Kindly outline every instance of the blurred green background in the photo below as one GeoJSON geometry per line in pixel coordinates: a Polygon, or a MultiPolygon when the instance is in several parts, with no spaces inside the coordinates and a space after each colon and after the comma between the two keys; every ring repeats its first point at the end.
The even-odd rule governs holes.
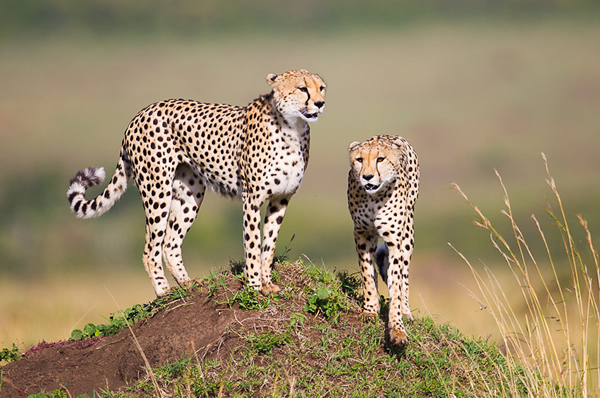
{"type": "MultiPolygon", "coordinates": [[[[409,0],[193,1],[48,0],[44,1],[0,0],[0,346],[69,337],[70,331],[117,310],[110,293],[122,308],[154,298],[152,288],[141,262],[144,233],[143,209],[134,185],[109,213],[96,220],[78,220],[70,213],[65,194],[69,180],[81,167],[104,166],[110,175],[114,170],[124,129],[138,110],[150,103],[167,98],[186,98],[243,105],[269,89],[263,78],[269,73],[304,68],[321,75],[328,84],[326,111],[312,129],[311,160],[301,190],[294,196],[282,228],[277,252],[288,250],[291,260],[303,255],[330,268],[358,271],[346,201],[347,145],[382,133],[404,135],[418,152],[422,170],[421,192],[416,211],[416,248],[411,271],[411,303],[419,312],[429,311],[475,334],[493,333],[467,291],[472,284],[466,265],[447,245],[448,241],[470,258],[493,267],[501,261],[483,230],[473,226],[473,211],[449,185],[456,181],[494,222],[502,223],[503,197],[493,169],[500,171],[525,234],[534,234],[532,246],[541,245],[529,216],[536,212],[544,227],[554,228],[551,219],[543,215],[548,188],[540,152],[545,152],[571,218],[582,212],[594,232],[600,224],[600,5],[595,1],[487,1],[409,0]]],[[[208,274],[210,269],[242,257],[241,203],[208,194],[184,246],[185,265],[193,278],[208,274]]],[[[548,236],[552,246],[563,246],[559,234],[548,236]]]]}

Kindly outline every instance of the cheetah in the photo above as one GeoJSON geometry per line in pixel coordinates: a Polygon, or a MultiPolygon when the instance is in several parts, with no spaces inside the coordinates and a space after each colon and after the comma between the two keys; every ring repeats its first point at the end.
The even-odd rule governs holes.
{"type": "Polygon", "coordinates": [[[408,344],[408,338],[402,318],[413,319],[409,305],[409,267],[414,245],[414,207],[418,196],[420,172],[417,156],[410,144],[402,137],[387,135],[377,135],[362,143],[354,142],[350,144],[349,149],[351,167],[348,180],[348,207],[354,223],[354,235],[357,254],[364,284],[364,314],[374,320],[379,312],[379,296],[377,288],[376,262],[383,281],[387,284],[391,301],[390,303],[387,332],[390,344],[394,346],[404,346],[408,344]],[[383,240],[382,244],[377,248],[378,238],[383,240]]]}
{"type": "Polygon", "coordinates": [[[78,172],[70,182],[67,194],[71,209],[79,219],[97,217],[108,211],[123,194],[132,178],[140,193],[146,218],[143,262],[157,296],[164,296],[170,288],[163,267],[163,259],[169,271],[180,286],[191,282],[183,263],[181,246],[186,234],[196,218],[207,187],[225,197],[243,199],[243,240],[245,255],[244,274],[249,285],[265,295],[279,292],[280,288],[272,282],[271,270],[278,234],[290,199],[300,186],[309,160],[310,129],[309,123],[317,121],[325,106],[326,84],[320,77],[305,70],[292,70],[281,74],[268,74],[266,80],[272,89],[269,93],[258,97],[246,106],[204,103],[193,100],[173,99],[156,102],[143,109],[135,116],[126,129],[114,175],[103,192],[94,199],[86,200],[85,193],[88,188],[102,182],[106,176],[103,168],[88,168],[78,172]],[[261,244],[260,230],[261,208],[267,200],[261,244]]]}

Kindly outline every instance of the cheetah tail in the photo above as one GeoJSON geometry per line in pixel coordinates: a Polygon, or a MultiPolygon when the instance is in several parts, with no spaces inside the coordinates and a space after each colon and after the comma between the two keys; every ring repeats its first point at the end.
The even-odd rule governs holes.
{"type": "Polygon", "coordinates": [[[125,161],[120,158],[115,172],[110,182],[103,192],[95,198],[90,200],[86,200],[85,195],[86,190],[91,187],[100,184],[105,178],[105,173],[104,168],[87,168],[78,172],[71,180],[68,188],[67,195],[70,205],[71,210],[75,213],[78,218],[86,219],[100,216],[110,209],[122,195],[125,191],[127,187],[129,176],[125,161]]]}
{"type": "Polygon", "coordinates": [[[389,264],[388,255],[389,257],[389,250],[386,244],[383,241],[378,247],[375,254],[375,261],[380,275],[385,284],[387,285],[387,280],[389,264]]]}

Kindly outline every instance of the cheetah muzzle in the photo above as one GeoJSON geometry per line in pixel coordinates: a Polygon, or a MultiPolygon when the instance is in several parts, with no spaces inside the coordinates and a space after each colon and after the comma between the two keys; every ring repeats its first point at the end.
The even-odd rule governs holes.
{"type": "Polygon", "coordinates": [[[280,289],[271,280],[271,270],[278,234],[290,199],[300,186],[309,160],[310,131],[307,123],[316,121],[324,109],[326,85],[320,77],[305,70],[293,70],[280,74],[268,74],[266,79],[272,90],[258,97],[246,106],[204,103],[193,100],[174,99],[157,102],[143,109],[135,116],[126,129],[115,172],[105,190],[94,199],[85,200],[86,189],[104,180],[104,169],[89,168],[77,174],[71,181],[67,194],[71,209],[80,218],[98,217],[110,209],[123,194],[132,178],[141,193],[146,218],[146,233],[143,262],[158,296],[164,296],[169,288],[162,261],[180,286],[191,282],[183,263],[181,246],[187,232],[195,220],[207,187],[223,196],[243,199],[243,238],[245,253],[244,273],[249,285],[265,294],[277,293],[280,289]],[[262,240],[260,232],[261,206],[268,201],[263,224],[262,240]]]}
{"type": "Polygon", "coordinates": [[[377,185],[369,183],[365,184],[364,183],[363,187],[367,193],[372,194],[376,193],[379,189],[381,186],[381,184],[377,184],[377,185]]]}

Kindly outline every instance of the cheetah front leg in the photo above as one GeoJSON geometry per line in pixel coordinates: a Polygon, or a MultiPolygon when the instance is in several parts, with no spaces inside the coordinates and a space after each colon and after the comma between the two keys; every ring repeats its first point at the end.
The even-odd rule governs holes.
{"type": "Polygon", "coordinates": [[[248,281],[248,285],[256,290],[262,291],[261,249],[260,226],[260,208],[262,203],[257,199],[243,195],[243,227],[244,239],[245,261],[244,275],[248,281]]]}
{"type": "Polygon", "coordinates": [[[263,243],[261,257],[261,262],[262,282],[263,286],[261,291],[265,296],[272,293],[276,294],[281,290],[278,286],[272,283],[271,272],[271,266],[273,262],[279,231],[286,212],[290,197],[271,198],[266,212],[263,229],[263,243]]]}
{"type": "Polygon", "coordinates": [[[390,302],[388,326],[390,344],[397,346],[404,346],[408,344],[408,338],[402,318],[404,315],[411,321],[413,318],[409,308],[408,293],[408,272],[410,259],[411,249],[409,253],[402,247],[402,243],[388,240],[386,243],[389,253],[389,262],[387,280],[390,298],[390,302]]]}
{"type": "Polygon", "coordinates": [[[364,231],[357,231],[356,228],[354,232],[355,244],[364,285],[364,305],[363,310],[365,315],[372,320],[375,320],[380,310],[378,289],[377,288],[375,268],[375,253],[377,244],[378,236],[374,234],[364,231]]]}

